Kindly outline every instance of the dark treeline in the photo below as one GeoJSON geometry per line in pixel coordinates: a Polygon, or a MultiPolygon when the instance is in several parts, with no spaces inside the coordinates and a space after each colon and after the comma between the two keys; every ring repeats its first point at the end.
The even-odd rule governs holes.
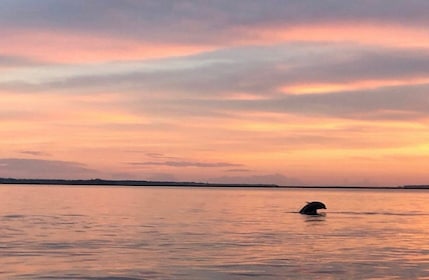
{"type": "Polygon", "coordinates": [[[133,180],[116,180],[94,179],[27,179],[5,178],[0,178],[0,184],[16,184],[39,185],[87,185],[124,186],[171,186],[210,187],[245,187],[268,188],[294,188],[317,189],[327,188],[338,189],[429,189],[429,185],[418,185],[388,186],[381,187],[371,186],[281,186],[274,184],[228,184],[212,183],[190,182],[159,181],[133,180]]]}
{"type": "Polygon", "coordinates": [[[27,179],[5,178],[0,178],[0,184],[11,184],[46,185],[90,185],[125,186],[198,186],[221,187],[279,187],[274,184],[224,184],[210,183],[188,182],[159,181],[131,180],[115,180],[93,179],[69,179],[27,179]]]}

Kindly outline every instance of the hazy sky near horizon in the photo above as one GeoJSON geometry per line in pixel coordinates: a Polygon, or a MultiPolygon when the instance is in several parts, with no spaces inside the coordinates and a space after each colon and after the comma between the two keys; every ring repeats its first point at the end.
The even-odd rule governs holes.
{"type": "Polygon", "coordinates": [[[429,33],[429,0],[326,1],[290,0],[143,1],[83,0],[1,0],[0,5],[0,130],[0,177],[37,178],[98,178],[293,184],[390,185],[429,183],[429,33]]]}

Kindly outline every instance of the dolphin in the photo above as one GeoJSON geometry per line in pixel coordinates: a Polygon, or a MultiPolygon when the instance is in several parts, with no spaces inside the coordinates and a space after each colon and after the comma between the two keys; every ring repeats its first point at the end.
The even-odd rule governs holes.
{"type": "Polygon", "coordinates": [[[317,210],[318,209],[327,209],[324,203],[318,201],[315,201],[311,202],[307,202],[307,203],[299,212],[300,214],[313,215],[318,215],[317,210]]]}

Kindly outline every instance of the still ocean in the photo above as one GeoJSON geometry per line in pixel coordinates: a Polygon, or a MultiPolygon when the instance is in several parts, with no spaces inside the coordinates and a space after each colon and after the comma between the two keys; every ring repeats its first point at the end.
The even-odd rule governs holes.
{"type": "Polygon", "coordinates": [[[301,279],[429,279],[429,190],[367,190],[309,189],[203,188],[63,186],[34,186],[0,185],[0,279],[130,279],[301,279]],[[306,201],[321,200],[328,206],[323,216],[306,216],[297,213],[306,201]]]}

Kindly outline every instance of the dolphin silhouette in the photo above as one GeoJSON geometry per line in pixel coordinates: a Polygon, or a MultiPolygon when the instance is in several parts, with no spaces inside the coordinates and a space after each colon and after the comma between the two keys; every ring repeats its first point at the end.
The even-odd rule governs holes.
{"type": "Polygon", "coordinates": [[[307,202],[307,203],[299,212],[300,214],[313,215],[318,215],[317,210],[318,209],[327,209],[324,203],[318,201],[315,201],[311,202],[307,202]]]}

